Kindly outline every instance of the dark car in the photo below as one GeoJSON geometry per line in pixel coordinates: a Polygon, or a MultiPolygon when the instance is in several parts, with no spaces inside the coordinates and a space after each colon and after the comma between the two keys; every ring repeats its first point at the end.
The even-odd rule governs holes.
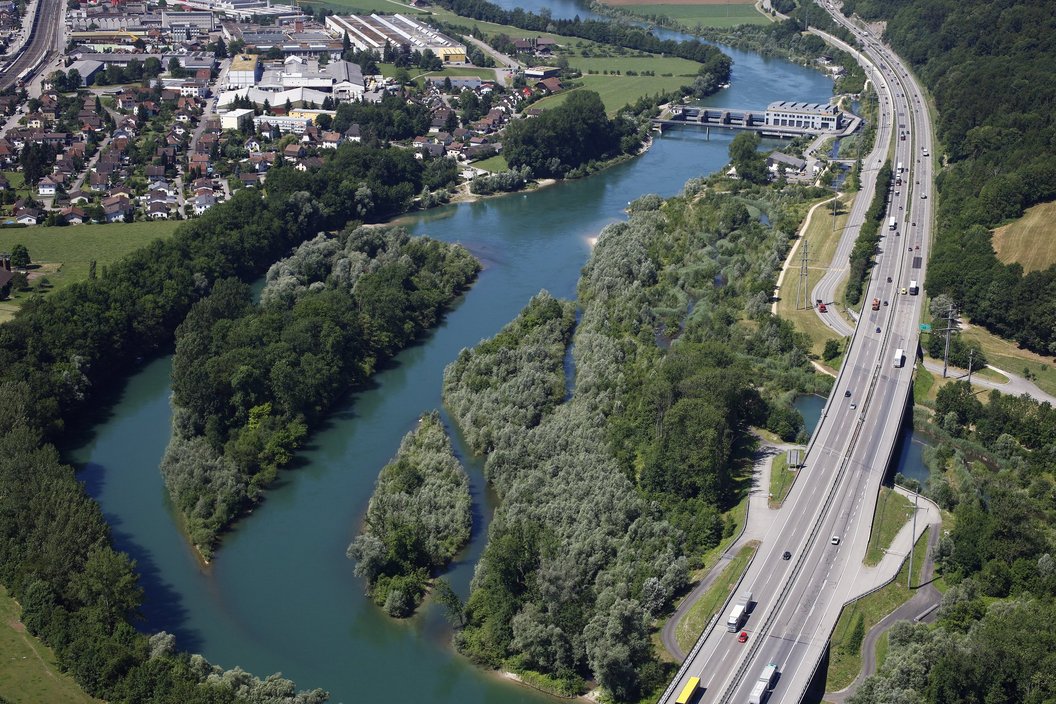
{"type": "Polygon", "coordinates": [[[851,396],[851,392],[850,390],[846,390],[845,393],[845,397],[849,397],[848,398],[851,396]]]}
{"type": "Polygon", "coordinates": [[[791,552],[789,551],[784,551],[782,558],[784,560],[790,560],[791,558],[791,552]]]}

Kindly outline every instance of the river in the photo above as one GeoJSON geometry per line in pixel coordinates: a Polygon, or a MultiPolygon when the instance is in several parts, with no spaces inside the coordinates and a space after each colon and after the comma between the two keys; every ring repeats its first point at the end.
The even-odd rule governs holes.
{"type": "MultiPolygon", "coordinates": [[[[376,375],[372,387],[353,396],[313,438],[300,467],[283,473],[263,504],[226,536],[211,567],[203,569],[182,536],[157,468],[169,436],[170,357],[150,362],[130,379],[108,418],[73,455],[89,492],[97,499],[114,530],[116,546],[137,559],[146,592],[144,629],[172,631],[182,649],[199,652],[226,669],[237,665],[261,676],[278,670],[304,688],[321,687],[332,692],[332,702],[552,702],[528,689],[511,686],[467,663],[446,646],[451,634],[435,608],[409,621],[392,621],[367,601],[344,550],[357,530],[378,472],[422,413],[439,406],[442,371],[461,349],[497,332],[543,287],[558,296],[572,297],[592,239],[608,223],[621,218],[628,202],[645,193],[676,194],[687,179],[713,172],[725,163],[732,132],[713,131],[710,138],[690,128],[667,132],[642,156],[585,179],[526,193],[444,208],[402,220],[414,232],[465,244],[485,265],[477,283],[427,338],[398,356],[394,366],[376,375]]],[[[826,101],[832,85],[823,75],[787,62],[737,52],[733,86],[715,99],[742,107],[762,107],[772,100],[826,101]]],[[[482,479],[480,462],[468,457],[464,443],[454,438],[472,480],[475,514],[472,542],[447,576],[464,595],[483,545],[494,502],[482,479]]]]}

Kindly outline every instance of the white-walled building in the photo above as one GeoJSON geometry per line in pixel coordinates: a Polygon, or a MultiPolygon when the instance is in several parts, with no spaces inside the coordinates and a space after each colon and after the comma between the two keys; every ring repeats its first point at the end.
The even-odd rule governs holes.
{"type": "Polygon", "coordinates": [[[817,130],[840,130],[842,115],[838,107],[832,104],[780,101],[768,104],[765,116],[765,124],[769,126],[807,128],[817,130]]]}
{"type": "Polygon", "coordinates": [[[239,54],[232,59],[227,76],[227,85],[232,88],[241,88],[255,86],[262,76],[262,70],[259,57],[255,55],[239,54]]]}
{"type": "Polygon", "coordinates": [[[221,124],[221,129],[226,130],[240,130],[253,124],[254,109],[243,108],[230,111],[219,115],[221,124]]]}

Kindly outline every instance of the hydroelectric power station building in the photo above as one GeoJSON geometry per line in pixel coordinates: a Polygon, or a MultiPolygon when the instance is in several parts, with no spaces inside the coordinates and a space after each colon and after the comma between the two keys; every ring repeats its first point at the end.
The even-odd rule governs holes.
{"type": "Polygon", "coordinates": [[[826,104],[783,101],[769,103],[765,113],[765,126],[792,127],[818,131],[838,131],[841,127],[841,113],[838,107],[832,104],[826,104]]]}

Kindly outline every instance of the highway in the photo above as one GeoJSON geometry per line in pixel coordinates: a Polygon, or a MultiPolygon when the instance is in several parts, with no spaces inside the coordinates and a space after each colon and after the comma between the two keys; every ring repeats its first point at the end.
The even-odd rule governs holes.
{"type": "Polygon", "coordinates": [[[32,18],[27,17],[24,21],[30,23],[29,36],[24,48],[8,63],[0,71],[0,90],[7,89],[16,83],[29,70],[31,75],[25,76],[26,82],[48,65],[48,61],[63,50],[65,18],[65,3],[61,0],[39,0],[36,6],[36,12],[32,18]]]}
{"type": "Polygon", "coordinates": [[[906,406],[910,399],[912,364],[918,345],[918,324],[923,297],[900,293],[912,280],[923,281],[932,216],[932,165],[925,153],[933,144],[930,120],[920,89],[891,51],[847,21],[831,4],[821,4],[860,38],[864,55],[877,67],[869,71],[880,96],[881,121],[876,148],[863,163],[863,190],[850,215],[861,223],[873,193],[877,170],[890,152],[893,164],[904,163],[903,185],[892,198],[889,214],[896,218],[898,235],[885,227],[861,318],[853,331],[844,320],[851,337],[844,363],[806,453],[805,464],[788,498],[718,621],[706,630],[660,702],[674,702],[690,677],[700,677],[701,691],[692,702],[747,702],[760,671],[772,662],[780,671],[769,702],[801,702],[826,650],[828,639],[844,603],[878,586],[878,574],[863,567],[878,488],[891,458],[906,406]],[[744,627],[749,639],[743,645],[724,625],[730,606],[745,589],[753,592],[755,604],[744,627]],[[904,363],[896,367],[893,358],[897,347],[905,351],[904,363]],[[868,301],[881,299],[879,310],[872,311],[868,301]]]}

